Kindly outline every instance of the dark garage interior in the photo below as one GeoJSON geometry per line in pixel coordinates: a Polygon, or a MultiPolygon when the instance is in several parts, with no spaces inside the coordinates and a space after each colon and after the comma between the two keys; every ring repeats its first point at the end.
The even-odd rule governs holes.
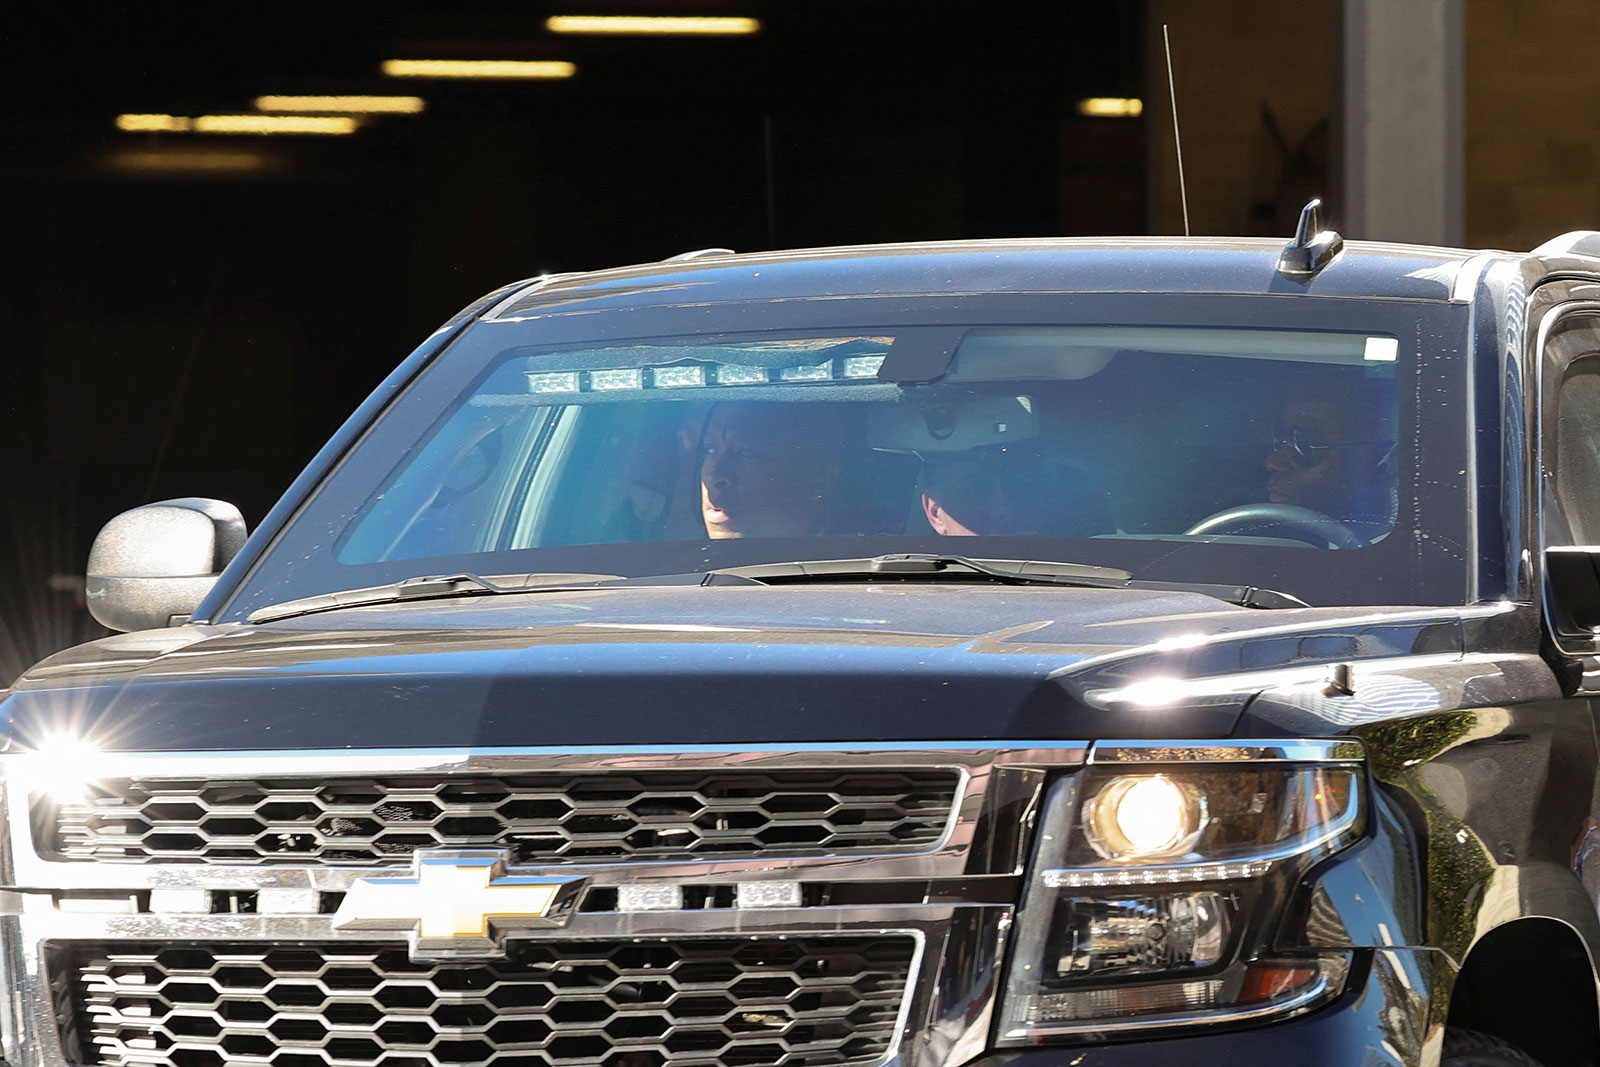
{"type": "Polygon", "coordinates": [[[197,494],[231,500],[254,523],[339,422],[405,353],[468,300],[519,277],[647,261],[710,245],[742,250],[909,240],[1143,232],[1146,222],[1144,119],[1080,115],[1085,97],[1138,97],[1145,58],[1140,6],[1024,0],[984,5],[776,0],[584,3],[490,0],[448,4],[412,3],[312,7],[110,6],[93,10],[32,4],[9,15],[2,42],[14,89],[5,97],[0,177],[9,247],[0,302],[6,373],[3,451],[8,487],[0,553],[0,684],[41,655],[101,632],[81,608],[81,572],[92,534],[116,512],[152,500],[197,494]],[[352,135],[269,136],[119,128],[119,116],[249,115],[263,94],[405,95],[423,100],[420,113],[364,116],[352,135]],[[757,33],[710,36],[595,36],[552,33],[547,18],[581,14],[722,16],[758,19],[757,33]],[[571,78],[522,80],[385,77],[380,65],[394,58],[568,61],[571,78]]]}

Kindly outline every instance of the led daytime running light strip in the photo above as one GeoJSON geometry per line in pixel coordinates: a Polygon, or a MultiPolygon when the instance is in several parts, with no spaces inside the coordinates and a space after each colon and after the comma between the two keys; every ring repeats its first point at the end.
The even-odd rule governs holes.
{"type": "Polygon", "coordinates": [[[1040,877],[1047,888],[1094,888],[1177,884],[1254,878],[1266,874],[1271,868],[1271,861],[1251,861],[1140,868],[1093,868],[1043,871],[1040,877]]]}

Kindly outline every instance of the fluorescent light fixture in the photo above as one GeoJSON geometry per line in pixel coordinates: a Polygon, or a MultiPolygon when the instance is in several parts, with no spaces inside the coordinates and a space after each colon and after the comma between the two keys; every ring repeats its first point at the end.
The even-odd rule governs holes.
{"type": "Polygon", "coordinates": [[[383,62],[380,69],[386,76],[449,79],[560,79],[574,76],[576,65],[567,61],[457,60],[412,60],[394,59],[383,62]]]}
{"type": "Polygon", "coordinates": [[[1138,98],[1086,98],[1079,101],[1076,110],[1081,115],[1091,117],[1139,117],[1142,113],[1143,107],[1142,100],[1138,98]]]}
{"type": "Polygon", "coordinates": [[[123,114],[117,116],[115,122],[118,129],[127,132],[186,132],[192,128],[192,119],[186,117],[163,114],[123,114]]]}
{"type": "Polygon", "coordinates": [[[274,158],[257,151],[231,151],[208,147],[191,146],[183,148],[163,147],[135,150],[124,147],[116,150],[107,157],[108,164],[115,169],[134,172],[238,173],[268,170],[277,165],[274,158]]]}
{"type": "Polygon", "coordinates": [[[759,32],[760,20],[744,17],[672,17],[650,16],[556,16],[546,19],[545,27],[551,33],[603,35],[667,35],[712,36],[746,35],[759,32]]]}
{"type": "Polygon", "coordinates": [[[413,96],[337,95],[269,95],[256,98],[254,105],[259,112],[286,112],[318,114],[416,114],[424,111],[425,103],[422,98],[413,96]]]}
{"type": "Polygon", "coordinates": [[[267,135],[289,134],[302,135],[346,135],[355,133],[360,123],[354,118],[338,116],[308,116],[300,115],[221,114],[197,116],[193,121],[193,129],[196,133],[267,135]]]}

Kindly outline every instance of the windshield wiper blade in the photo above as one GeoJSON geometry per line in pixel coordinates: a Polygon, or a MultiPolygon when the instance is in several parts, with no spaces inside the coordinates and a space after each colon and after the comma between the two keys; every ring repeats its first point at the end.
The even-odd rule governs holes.
{"type": "Polygon", "coordinates": [[[622,576],[605,574],[538,574],[495,576],[494,582],[466,571],[453,574],[412,577],[397,582],[350,590],[313,595],[259,608],[246,616],[249,623],[269,622],[297,616],[345,608],[413,600],[519,593],[591,585],[623,580],[622,576]]]}
{"type": "Polygon", "coordinates": [[[1129,588],[1145,590],[1198,593],[1241,606],[1266,609],[1310,607],[1292,595],[1261,587],[1198,582],[1175,582],[1138,579],[1130,572],[1110,567],[1066,562],[980,559],[956,555],[907,553],[855,559],[800,561],[724,568],[707,572],[703,584],[723,584],[730,580],[781,584],[889,577],[945,574],[986,576],[1010,584],[1050,584],[1089,588],[1129,588]]]}
{"type": "Polygon", "coordinates": [[[723,568],[706,572],[708,580],[726,576],[765,582],[798,582],[842,579],[951,574],[956,575],[981,575],[1016,584],[1059,584],[1089,587],[1126,587],[1134,579],[1130,572],[1104,566],[1048,561],[977,559],[956,555],[909,553],[899,553],[866,558],[800,561],[723,568]]]}

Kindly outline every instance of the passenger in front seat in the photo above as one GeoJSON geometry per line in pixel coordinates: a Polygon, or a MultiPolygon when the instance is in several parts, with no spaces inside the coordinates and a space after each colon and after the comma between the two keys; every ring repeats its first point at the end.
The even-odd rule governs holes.
{"type": "Polygon", "coordinates": [[[956,453],[930,453],[924,457],[922,509],[933,532],[950,537],[975,535],[1076,537],[1111,532],[1115,529],[1108,491],[1084,472],[1055,458],[1036,442],[1023,441],[1012,444],[987,446],[956,453]]]}
{"type": "Polygon", "coordinates": [[[700,445],[701,512],[708,538],[717,539],[752,537],[798,537],[819,535],[826,524],[829,497],[839,477],[842,434],[841,420],[832,405],[821,403],[766,403],[736,402],[719,404],[707,422],[700,445]]]}

